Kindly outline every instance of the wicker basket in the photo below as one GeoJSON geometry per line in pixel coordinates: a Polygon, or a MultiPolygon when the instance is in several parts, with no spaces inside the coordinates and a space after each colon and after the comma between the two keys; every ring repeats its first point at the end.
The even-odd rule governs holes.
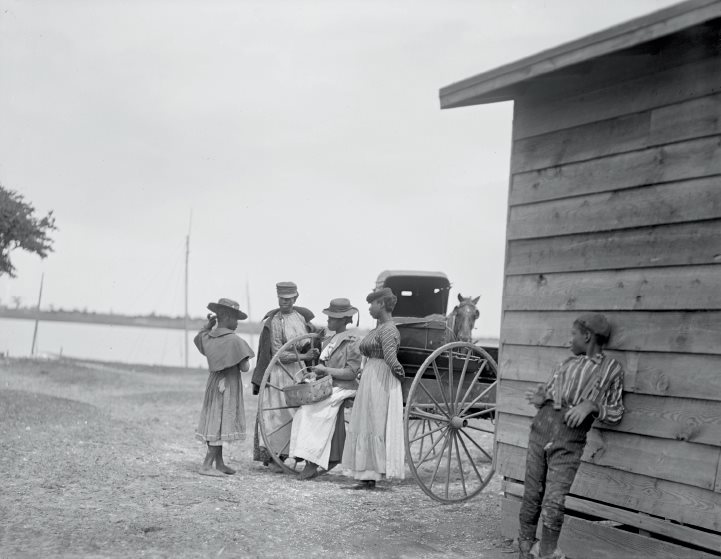
{"type": "Polygon", "coordinates": [[[330,397],[332,390],[332,377],[328,375],[319,379],[308,382],[302,382],[284,387],[283,391],[285,395],[286,405],[291,406],[299,406],[318,402],[330,397]]]}

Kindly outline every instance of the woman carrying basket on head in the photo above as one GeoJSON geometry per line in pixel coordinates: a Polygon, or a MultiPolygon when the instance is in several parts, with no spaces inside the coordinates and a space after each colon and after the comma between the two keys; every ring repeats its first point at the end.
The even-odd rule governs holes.
{"type": "Polygon", "coordinates": [[[388,287],[371,292],[366,299],[370,304],[369,312],[378,324],[360,343],[360,352],[367,360],[363,369],[351,416],[343,457],[343,465],[352,472],[353,477],[361,482],[353,489],[375,489],[375,482],[385,477],[404,479],[403,399],[400,379],[404,378],[404,369],[396,357],[400,341],[400,334],[392,319],[392,312],[398,299],[388,287]]]}
{"type": "Polygon", "coordinates": [[[354,396],[358,385],[356,378],[360,370],[361,358],[358,346],[360,338],[345,329],[359,309],[351,306],[349,299],[340,298],[331,300],[329,307],[322,311],[328,318],[328,329],[335,334],[323,341],[323,348],[320,355],[320,364],[311,369],[319,377],[331,375],[333,386],[331,396],[316,403],[300,406],[293,419],[290,444],[290,456],[306,460],[306,465],[299,477],[303,479],[309,479],[318,475],[318,467],[329,470],[341,462],[346,433],[342,406],[345,400],[354,396]]]}

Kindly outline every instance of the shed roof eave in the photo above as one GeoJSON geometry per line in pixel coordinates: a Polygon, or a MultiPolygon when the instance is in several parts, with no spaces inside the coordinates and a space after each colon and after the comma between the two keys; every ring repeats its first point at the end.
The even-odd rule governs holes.
{"type": "Polygon", "coordinates": [[[602,56],[672,34],[721,16],[721,0],[690,0],[678,4],[544,51],[517,61],[440,88],[440,100],[442,109],[495,102],[514,98],[516,87],[523,82],[602,56]]]}

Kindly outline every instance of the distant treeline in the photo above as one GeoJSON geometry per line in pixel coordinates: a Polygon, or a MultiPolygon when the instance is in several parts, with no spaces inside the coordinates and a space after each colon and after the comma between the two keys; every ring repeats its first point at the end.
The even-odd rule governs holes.
{"type": "MultiPolygon", "coordinates": [[[[173,329],[184,329],[185,323],[183,317],[177,317],[153,314],[145,315],[127,315],[74,310],[40,310],[24,307],[12,308],[0,306],[0,318],[9,318],[48,321],[85,323],[173,329]]],[[[259,333],[262,325],[256,322],[244,321],[239,323],[237,331],[244,333],[259,333]]],[[[196,317],[188,319],[188,329],[192,331],[200,329],[208,320],[203,317],[196,317]]]]}

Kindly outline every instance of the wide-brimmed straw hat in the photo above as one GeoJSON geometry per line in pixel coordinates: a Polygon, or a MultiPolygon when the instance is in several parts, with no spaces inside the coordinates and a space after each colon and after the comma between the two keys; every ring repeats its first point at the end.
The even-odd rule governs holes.
{"type": "Polygon", "coordinates": [[[336,298],[331,300],[328,308],[322,310],[323,313],[330,317],[335,318],[352,317],[359,312],[357,308],[351,305],[349,299],[345,298],[336,298]]]}
{"type": "Polygon", "coordinates": [[[298,295],[297,285],[293,282],[278,282],[276,285],[277,296],[282,298],[286,298],[297,297],[298,295]]]}
{"type": "Polygon", "coordinates": [[[207,305],[207,308],[211,311],[217,314],[220,311],[229,311],[234,314],[240,320],[244,320],[248,317],[244,312],[239,309],[239,303],[233,300],[226,298],[220,298],[217,303],[212,302],[207,305]]]}

